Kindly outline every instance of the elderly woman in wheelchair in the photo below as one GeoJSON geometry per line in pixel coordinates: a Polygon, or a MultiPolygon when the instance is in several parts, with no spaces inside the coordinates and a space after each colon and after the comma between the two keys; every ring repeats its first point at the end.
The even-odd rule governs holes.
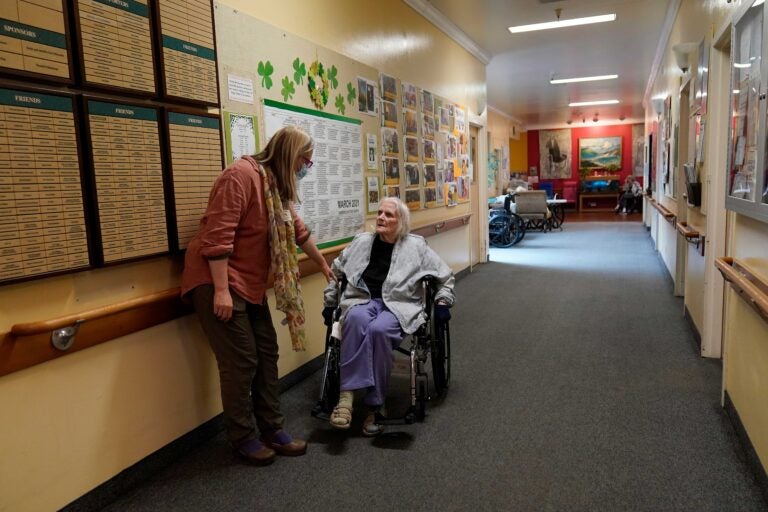
{"type": "Polygon", "coordinates": [[[365,390],[364,402],[368,409],[363,425],[363,435],[374,436],[383,431],[380,410],[384,404],[393,364],[393,350],[399,347],[405,335],[415,333],[425,321],[422,285],[424,277],[432,276],[435,321],[446,322],[450,317],[449,307],[454,303],[454,278],[450,267],[429,247],[421,236],[409,234],[409,213],[407,208],[398,198],[387,198],[382,201],[377,217],[375,233],[363,233],[358,235],[333,263],[332,270],[340,280],[346,275],[346,285],[342,288],[331,282],[325,290],[323,315],[328,326],[336,310],[341,324],[339,399],[330,416],[330,424],[336,429],[348,429],[352,421],[354,390],[365,390]]]}

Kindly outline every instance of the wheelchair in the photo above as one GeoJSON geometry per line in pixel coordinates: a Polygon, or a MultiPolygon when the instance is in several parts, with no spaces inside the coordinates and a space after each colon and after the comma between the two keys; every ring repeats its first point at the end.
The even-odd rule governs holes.
{"type": "MultiPolygon", "coordinates": [[[[377,422],[384,425],[420,422],[426,417],[426,402],[444,397],[449,387],[451,374],[450,355],[450,323],[437,321],[434,317],[434,308],[435,292],[432,285],[434,280],[430,275],[422,279],[422,288],[425,322],[412,334],[406,335],[400,346],[394,350],[409,357],[410,383],[410,397],[409,404],[403,416],[382,418],[377,422]],[[431,367],[432,385],[430,388],[428,371],[431,367]],[[410,348],[403,347],[410,338],[410,348]]],[[[311,412],[311,416],[328,421],[339,399],[341,377],[340,373],[341,353],[340,327],[338,323],[341,313],[341,308],[337,307],[334,313],[334,327],[327,327],[325,346],[325,355],[319,399],[311,412]]],[[[339,284],[338,298],[342,296],[347,278],[341,278],[339,284]]]]}
{"type": "Polygon", "coordinates": [[[492,247],[503,248],[510,247],[518,243],[524,238],[526,230],[526,222],[518,215],[506,209],[493,208],[489,210],[488,230],[489,228],[489,243],[492,247]]]}

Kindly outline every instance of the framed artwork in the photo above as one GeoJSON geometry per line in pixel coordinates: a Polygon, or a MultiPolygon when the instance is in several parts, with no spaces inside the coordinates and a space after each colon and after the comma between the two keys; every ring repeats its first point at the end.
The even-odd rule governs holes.
{"type": "Polygon", "coordinates": [[[621,169],[622,163],[622,136],[614,136],[616,137],[579,138],[579,169],[593,169],[611,171],[615,171],[621,169]]]}
{"type": "Polygon", "coordinates": [[[561,129],[559,130],[539,130],[540,161],[541,177],[545,179],[567,179],[571,177],[571,164],[572,160],[571,139],[571,129],[561,129]]]}

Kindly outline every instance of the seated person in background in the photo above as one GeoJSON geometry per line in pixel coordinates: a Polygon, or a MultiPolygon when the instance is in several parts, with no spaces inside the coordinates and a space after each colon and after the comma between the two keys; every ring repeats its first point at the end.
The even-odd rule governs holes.
{"type": "Polygon", "coordinates": [[[636,203],[636,199],[642,195],[642,188],[639,183],[635,180],[633,176],[628,175],[625,179],[621,194],[619,198],[619,202],[615,208],[615,213],[626,213],[634,208],[636,203]]]}
{"type": "Polygon", "coordinates": [[[409,234],[410,225],[408,208],[399,199],[390,197],[383,200],[378,211],[375,233],[359,233],[333,263],[332,270],[337,277],[346,276],[348,282],[342,296],[338,298],[338,288],[332,283],[324,290],[324,315],[326,325],[330,325],[335,307],[341,304],[341,390],[339,402],[332,414],[330,422],[334,428],[348,429],[352,419],[354,390],[366,389],[365,403],[370,408],[363,424],[363,435],[376,436],[384,430],[376,421],[377,414],[384,403],[393,362],[393,349],[399,346],[405,334],[414,333],[424,321],[420,279],[430,275],[435,277],[435,316],[438,321],[447,321],[450,317],[449,307],[454,303],[454,277],[450,268],[426,243],[423,237],[409,234]]]}

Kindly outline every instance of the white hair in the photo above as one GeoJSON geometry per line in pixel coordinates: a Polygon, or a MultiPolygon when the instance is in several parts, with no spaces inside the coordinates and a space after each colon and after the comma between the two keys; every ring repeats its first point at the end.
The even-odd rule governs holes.
{"type": "Polygon", "coordinates": [[[410,233],[410,213],[408,208],[398,197],[387,197],[382,200],[382,204],[387,201],[394,203],[397,212],[398,220],[398,225],[395,234],[398,240],[404,237],[410,233]]]}

